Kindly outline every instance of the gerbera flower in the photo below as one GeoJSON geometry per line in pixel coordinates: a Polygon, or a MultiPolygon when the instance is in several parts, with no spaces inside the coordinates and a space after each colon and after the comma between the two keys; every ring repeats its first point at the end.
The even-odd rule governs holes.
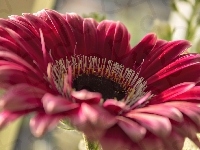
{"type": "Polygon", "coordinates": [[[66,119],[78,130],[83,132],[89,140],[98,141],[104,150],[125,150],[181,149],[183,144],[184,138],[188,137],[198,144],[198,140],[195,134],[199,131],[200,113],[199,105],[200,95],[200,88],[197,84],[200,76],[200,54],[182,54],[191,45],[186,41],[182,40],[169,42],[157,39],[155,34],[147,34],[135,47],[131,48],[129,44],[130,35],[124,25],[119,22],[110,21],[106,20],[99,23],[90,18],[83,19],[75,13],[61,14],[52,10],[43,10],[34,14],[23,14],[23,16],[12,16],[8,19],[0,19],[0,86],[6,90],[0,101],[0,105],[2,109],[0,116],[0,128],[23,115],[34,112],[35,116],[31,119],[30,124],[31,130],[35,136],[39,136],[56,126],[60,119],[66,119]]]}

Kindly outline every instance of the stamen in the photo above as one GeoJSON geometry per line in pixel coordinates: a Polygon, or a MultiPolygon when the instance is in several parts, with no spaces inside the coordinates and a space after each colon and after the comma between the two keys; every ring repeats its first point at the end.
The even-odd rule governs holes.
{"type": "Polygon", "coordinates": [[[99,58],[95,56],[73,55],[75,56],[67,57],[64,59],[56,60],[54,64],[52,66],[52,77],[55,83],[56,87],[61,94],[63,93],[64,79],[64,75],[68,73],[68,72],[67,68],[71,67],[72,73],[72,77],[73,81],[82,76],[88,76],[92,75],[94,81],[94,76],[98,77],[102,79],[107,79],[116,83],[125,91],[126,91],[125,95],[127,95],[122,99],[126,104],[131,106],[132,105],[140,98],[146,94],[147,93],[143,91],[146,89],[146,82],[143,77],[139,77],[139,73],[129,68],[127,68],[123,65],[118,63],[119,62],[113,62],[112,60],[108,60],[105,58],[99,58]]]}

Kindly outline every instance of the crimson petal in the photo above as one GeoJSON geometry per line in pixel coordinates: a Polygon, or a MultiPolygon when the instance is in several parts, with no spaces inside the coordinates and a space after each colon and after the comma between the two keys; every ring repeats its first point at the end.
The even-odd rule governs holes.
{"type": "Polygon", "coordinates": [[[128,32],[124,26],[119,22],[116,23],[112,21],[101,21],[97,27],[98,43],[98,49],[97,54],[104,57],[105,58],[117,61],[119,61],[119,57],[121,57],[129,51],[130,49],[129,45],[125,39],[129,40],[129,36],[128,32]],[[120,51],[120,48],[121,50],[123,45],[123,51],[120,51]],[[118,41],[123,37],[122,41],[118,41]]]}
{"type": "Polygon", "coordinates": [[[164,102],[170,100],[179,95],[190,90],[191,89],[195,86],[195,83],[191,82],[186,82],[179,84],[172,87],[168,89],[153,97],[150,101],[151,104],[154,104],[164,102]]]}
{"type": "Polygon", "coordinates": [[[193,87],[193,88],[189,90],[184,92],[184,93],[181,94],[176,96],[176,97],[173,98],[173,100],[178,100],[179,102],[179,100],[183,101],[181,100],[186,101],[199,101],[200,99],[200,86],[197,86],[193,87]]]}
{"type": "Polygon", "coordinates": [[[178,41],[175,41],[169,42],[163,46],[156,52],[152,55],[151,59],[145,61],[145,63],[141,67],[146,69],[141,69],[141,74],[145,79],[150,76],[152,75],[164,67],[171,62],[178,56],[186,50],[190,45],[190,43],[186,41],[182,40],[178,41]]]}
{"type": "MultiPolygon", "coordinates": [[[[55,43],[58,44],[56,48],[59,50],[57,50],[60,54],[61,52],[61,58],[63,58],[63,56],[69,56],[74,55],[74,52],[76,43],[73,32],[72,31],[70,26],[66,21],[64,17],[55,11],[46,9],[37,13],[37,15],[43,19],[48,23],[50,24],[53,29],[54,33],[57,33],[55,34],[59,35],[59,39],[60,43],[55,43]]],[[[60,58],[55,58],[58,59],[60,58]]]]}
{"type": "Polygon", "coordinates": [[[130,68],[137,69],[137,67],[139,67],[144,59],[146,58],[153,48],[155,46],[157,38],[155,34],[149,34],[145,36],[138,45],[135,46],[130,52],[125,55],[128,55],[124,58],[123,63],[125,66],[130,68]]]}
{"type": "Polygon", "coordinates": [[[85,46],[84,51],[85,51],[84,55],[90,56],[91,54],[92,56],[96,55],[97,47],[97,31],[96,26],[97,28],[97,22],[93,19],[84,19],[83,22],[83,28],[84,40],[85,46]]]}

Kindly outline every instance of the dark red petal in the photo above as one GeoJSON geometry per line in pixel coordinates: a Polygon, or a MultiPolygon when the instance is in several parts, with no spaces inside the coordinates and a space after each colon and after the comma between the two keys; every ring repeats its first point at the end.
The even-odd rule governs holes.
{"type": "Polygon", "coordinates": [[[39,88],[49,91],[49,90],[51,91],[45,80],[41,78],[36,78],[33,76],[34,74],[27,73],[21,70],[8,67],[9,66],[1,66],[0,69],[0,87],[3,88],[7,88],[11,86],[16,84],[25,83],[30,85],[37,86],[39,88]]]}
{"type": "Polygon", "coordinates": [[[165,137],[169,135],[171,131],[171,124],[168,118],[152,114],[136,113],[132,111],[130,112],[129,112],[124,116],[126,116],[135,120],[138,122],[144,127],[154,134],[160,137],[165,137]]]}
{"type": "Polygon", "coordinates": [[[55,96],[49,93],[46,93],[42,98],[42,100],[41,100],[43,104],[44,110],[45,108],[46,113],[51,114],[53,114],[65,112],[76,108],[79,107],[79,104],[70,102],[70,101],[65,98],[64,98],[60,96],[55,96]]]}
{"type": "Polygon", "coordinates": [[[127,30],[124,26],[124,25],[119,22],[115,22],[106,20],[99,23],[98,27],[97,25],[98,43],[98,48],[97,55],[100,55],[98,56],[116,61],[118,61],[120,56],[121,58],[125,53],[129,51],[129,34],[127,30]],[[123,37],[122,41],[119,42],[119,40],[123,37]],[[123,51],[122,49],[123,46],[123,51]],[[121,35],[122,37],[120,37],[121,35]]]}
{"type": "MultiPolygon", "coordinates": [[[[27,52],[20,48],[17,44],[12,41],[11,41],[8,39],[4,37],[0,37],[0,45],[1,45],[0,47],[1,51],[13,52],[15,54],[21,57],[22,58],[32,66],[36,67],[36,66],[33,62],[31,58],[27,52]]],[[[1,36],[1,32],[0,30],[0,34],[1,36]]]]}
{"type": "Polygon", "coordinates": [[[158,49],[158,51],[154,53],[150,59],[145,61],[145,62],[142,66],[141,73],[141,77],[142,75],[145,79],[156,73],[158,71],[164,67],[168,64],[172,62],[175,58],[185,51],[190,45],[191,44],[187,41],[181,40],[179,41],[175,41],[169,42],[163,46],[161,47],[163,48],[158,49]]]}
{"type": "Polygon", "coordinates": [[[138,45],[137,45],[127,54],[122,63],[127,67],[135,69],[137,69],[137,67],[139,67],[142,63],[152,50],[156,43],[157,38],[155,34],[149,34],[147,35],[142,39],[138,45]]]}
{"type": "Polygon", "coordinates": [[[25,60],[13,53],[4,51],[0,51],[0,58],[2,58],[9,61],[16,63],[22,66],[24,66],[28,69],[39,75],[41,75],[41,73],[37,70],[33,68],[30,64],[25,61],[25,60]]]}
{"type": "MultiPolygon", "coordinates": [[[[76,42],[75,54],[76,53],[78,55],[86,53],[84,39],[84,34],[83,23],[84,19],[78,15],[74,13],[67,13],[65,18],[68,23],[70,26],[73,32],[76,42]]],[[[92,30],[94,31],[94,27],[92,24],[92,30]]],[[[94,35],[96,33],[93,33],[93,34],[94,35]]],[[[91,26],[91,21],[90,24],[91,26]]]]}
{"type": "Polygon", "coordinates": [[[54,27],[51,28],[50,24],[46,24],[48,23],[44,21],[38,17],[30,14],[22,14],[24,15],[24,19],[30,23],[32,28],[34,29],[39,38],[39,29],[41,29],[42,33],[43,33],[45,45],[47,50],[47,52],[51,54],[52,58],[56,59],[61,58],[63,57],[63,53],[59,48],[61,47],[61,43],[60,38],[56,31],[55,32],[54,27]]]}
{"type": "MultiPolygon", "coordinates": [[[[1,72],[5,72],[5,70],[15,70],[23,73],[27,75],[29,77],[27,78],[32,77],[34,80],[34,78],[36,79],[37,77],[37,81],[39,79],[42,79],[40,75],[40,73],[38,73],[38,71],[33,68],[29,68],[25,65],[24,64],[22,65],[17,64],[10,61],[0,60],[0,70],[1,72]]],[[[1,56],[1,51],[0,54],[1,56]]]]}
{"type": "MultiPolygon", "coordinates": [[[[59,39],[60,43],[55,43],[58,44],[57,47],[55,47],[59,53],[62,53],[63,57],[68,56],[74,55],[75,51],[74,52],[76,44],[76,43],[73,32],[72,31],[70,26],[67,22],[64,17],[55,11],[51,10],[49,10],[45,9],[37,13],[36,15],[42,19],[47,23],[49,24],[49,25],[53,30],[54,34],[57,34],[59,39]]],[[[57,59],[59,59],[58,57],[57,59]]]]}
{"type": "Polygon", "coordinates": [[[104,58],[111,59],[112,53],[112,47],[114,36],[114,34],[113,34],[115,30],[116,26],[116,24],[114,22],[110,21],[102,21],[102,23],[101,21],[97,27],[98,41],[98,49],[97,53],[99,56],[104,58]]]}
{"type": "Polygon", "coordinates": [[[113,113],[117,114],[121,111],[126,110],[124,111],[128,110],[128,107],[125,105],[127,104],[121,101],[118,101],[114,99],[108,99],[103,103],[103,107],[107,110],[113,113]]]}
{"type": "Polygon", "coordinates": [[[187,55],[182,55],[177,58],[176,60],[165,67],[156,73],[148,79],[148,84],[150,84],[157,81],[158,80],[163,78],[178,71],[182,70],[182,69],[192,65],[198,64],[200,61],[200,55],[198,54],[185,54],[187,55]]]}
{"type": "Polygon", "coordinates": [[[177,68],[173,70],[171,70],[160,76],[154,76],[154,79],[148,79],[147,82],[147,89],[145,90],[150,90],[153,92],[151,93],[157,94],[168,88],[169,88],[177,84],[184,82],[195,82],[195,83],[199,82],[200,73],[198,69],[200,66],[200,60],[199,62],[195,62],[191,64],[186,64],[177,68]],[[190,74],[189,76],[184,73],[188,73],[190,74]]]}
{"type": "Polygon", "coordinates": [[[113,46],[112,51],[112,55],[111,59],[113,60],[117,60],[130,50],[130,43],[129,45],[130,40],[130,36],[126,28],[122,23],[118,22],[117,23],[114,35],[113,46]]]}
{"type": "MultiPolygon", "coordinates": [[[[14,15],[10,15],[12,16],[8,16],[10,20],[13,20],[26,26],[30,29],[31,29],[32,25],[22,16],[14,15]]],[[[21,14],[24,15],[24,14],[25,13],[21,14]]]]}
{"type": "Polygon", "coordinates": [[[95,56],[96,55],[97,47],[98,49],[97,44],[97,31],[96,26],[97,28],[97,22],[93,19],[84,19],[83,22],[83,29],[84,39],[81,39],[85,41],[84,42],[85,47],[82,47],[83,52],[82,54],[87,56],[91,55],[95,56]]]}
{"type": "Polygon", "coordinates": [[[42,58],[42,54],[40,41],[38,37],[34,34],[26,27],[14,21],[10,20],[0,20],[0,26],[5,28],[5,29],[9,34],[15,41],[20,47],[22,49],[28,53],[32,58],[34,60],[38,63],[40,64],[40,69],[43,69],[44,72],[44,68],[42,58]]]}
{"type": "Polygon", "coordinates": [[[195,83],[191,82],[184,82],[167,89],[159,94],[155,96],[150,100],[150,104],[152,104],[161,103],[166,101],[171,100],[175,97],[185,92],[190,90],[191,89],[195,86],[195,83]]]}

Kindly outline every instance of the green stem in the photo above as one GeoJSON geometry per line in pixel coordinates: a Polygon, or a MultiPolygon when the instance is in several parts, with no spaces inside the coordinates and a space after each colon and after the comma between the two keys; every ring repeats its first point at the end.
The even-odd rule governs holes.
{"type": "Polygon", "coordinates": [[[87,150],[100,150],[100,146],[98,142],[91,141],[87,139],[87,138],[83,133],[83,138],[85,143],[86,149],[87,150]]]}

